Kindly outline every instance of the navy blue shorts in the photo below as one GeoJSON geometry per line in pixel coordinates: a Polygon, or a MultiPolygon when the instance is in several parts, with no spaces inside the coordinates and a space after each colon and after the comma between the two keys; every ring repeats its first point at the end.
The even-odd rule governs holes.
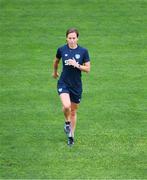
{"type": "Polygon", "coordinates": [[[59,95],[63,93],[68,93],[70,97],[71,102],[73,102],[77,104],[79,104],[81,100],[82,96],[82,88],[75,89],[68,86],[64,83],[60,83],[58,82],[57,86],[57,90],[59,95]]]}

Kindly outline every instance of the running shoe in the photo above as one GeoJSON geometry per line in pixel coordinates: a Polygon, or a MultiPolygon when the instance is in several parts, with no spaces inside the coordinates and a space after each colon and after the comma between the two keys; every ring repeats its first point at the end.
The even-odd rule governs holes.
{"type": "Polygon", "coordinates": [[[74,138],[72,137],[68,137],[68,145],[71,146],[74,144],[74,138]]]}
{"type": "Polygon", "coordinates": [[[64,127],[64,132],[68,135],[69,135],[71,131],[71,127],[70,124],[65,124],[64,127]]]}

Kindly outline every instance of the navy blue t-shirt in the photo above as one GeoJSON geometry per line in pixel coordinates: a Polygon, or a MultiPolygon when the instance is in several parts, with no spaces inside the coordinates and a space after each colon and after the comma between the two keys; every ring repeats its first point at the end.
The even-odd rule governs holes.
{"type": "Polygon", "coordinates": [[[72,88],[80,88],[78,87],[82,86],[81,77],[81,70],[79,70],[79,69],[67,64],[66,61],[66,60],[70,59],[74,59],[73,58],[81,65],[86,62],[90,61],[89,54],[87,49],[82,47],[78,45],[76,49],[71,49],[67,44],[59,48],[58,49],[56,55],[57,58],[62,60],[63,67],[61,75],[59,79],[59,83],[62,82],[66,83],[66,85],[72,88]]]}

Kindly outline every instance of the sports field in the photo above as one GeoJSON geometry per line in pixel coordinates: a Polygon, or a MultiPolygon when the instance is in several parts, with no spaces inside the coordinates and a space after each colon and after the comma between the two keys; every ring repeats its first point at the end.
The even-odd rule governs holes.
{"type": "Polygon", "coordinates": [[[0,0],[0,101],[0,179],[147,179],[147,0],[62,0],[0,0]],[[63,130],[64,118],[61,109],[61,104],[56,89],[56,85],[57,81],[51,77],[52,71],[52,64],[57,48],[65,43],[65,33],[68,27],[75,27],[79,29],[80,33],[79,44],[89,49],[91,60],[91,71],[89,74],[83,73],[83,98],[78,113],[78,120],[75,139],[75,144],[71,149],[67,146],[66,138],[63,130]]]}

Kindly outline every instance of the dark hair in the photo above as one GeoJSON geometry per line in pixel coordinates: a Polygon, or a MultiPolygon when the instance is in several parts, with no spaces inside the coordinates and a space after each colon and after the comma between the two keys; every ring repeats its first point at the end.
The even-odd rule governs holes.
{"type": "Polygon", "coordinates": [[[79,33],[77,29],[75,28],[71,28],[66,31],[66,36],[67,38],[68,34],[72,33],[76,33],[77,37],[79,37],[79,33]]]}

